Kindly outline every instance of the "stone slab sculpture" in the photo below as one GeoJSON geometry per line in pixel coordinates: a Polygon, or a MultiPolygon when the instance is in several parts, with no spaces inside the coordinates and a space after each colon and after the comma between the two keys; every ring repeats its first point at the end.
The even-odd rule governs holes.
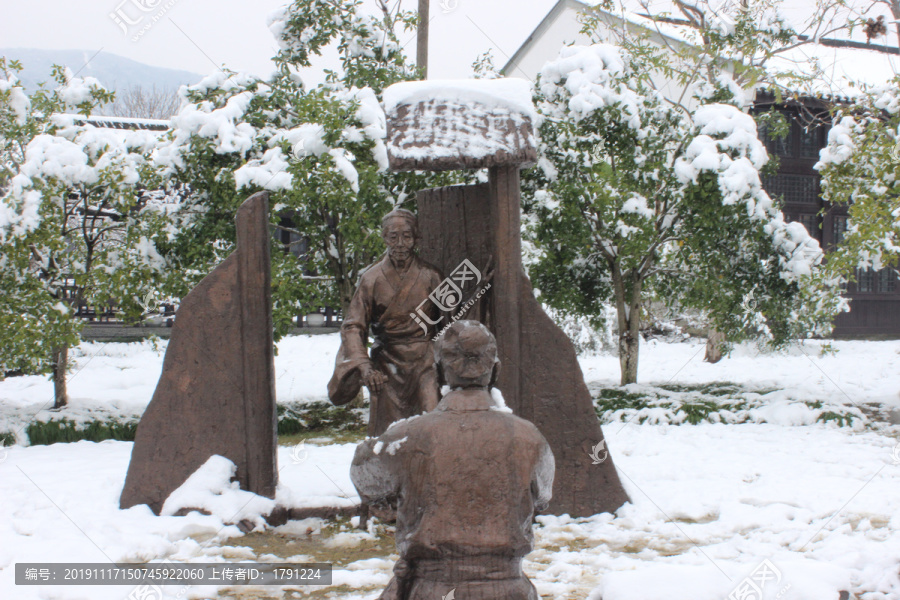
{"type": "Polygon", "coordinates": [[[488,183],[431,189],[419,192],[417,200],[421,235],[420,256],[447,274],[464,260],[485,271],[492,270],[491,287],[465,314],[486,324],[496,337],[503,368],[497,385],[515,414],[533,422],[549,442],[557,462],[553,498],[546,512],[582,516],[614,511],[628,500],[610,455],[571,341],[542,310],[522,265],[519,169],[534,163],[537,156],[532,124],[534,114],[529,83],[523,80],[498,79],[454,82],[403,82],[385,90],[389,166],[395,170],[436,170],[488,168],[488,183]]]}
{"type": "Polygon", "coordinates": [[[236,478],[242,489],[274,499],[277,482],[277,421],[274,381],[274,355],[270,271],[268,195],[264,191],[248,198],[236,212],[236,249],[182,300],[175,319],[157,388],[139,424],[125,483],[120,499],[121,509],[145,503],[158,515],[167,497],[212,455],[222,455],[237,465],[236,478]]]}
{"type": "Polygon", "coordinates": [[[532,423],[514,415],[489,391],[498,371],[497,346],[491,331],[476,321],[461,320],[454,323],[436,343],[435,358],[450,390],[433,411],[397,422],[377,439],[368,438],[357,447],[350,474],[362,500],[375,506],[386,504],[397,506],[396,541],[400,558],[381,600],[430,600],[456,597],[469,600],[538,600],[537,591],[522,571],[522,558],[533,549],[532,518],[549,502],[553,486],[554,457],[546,440],[532,423]]]}

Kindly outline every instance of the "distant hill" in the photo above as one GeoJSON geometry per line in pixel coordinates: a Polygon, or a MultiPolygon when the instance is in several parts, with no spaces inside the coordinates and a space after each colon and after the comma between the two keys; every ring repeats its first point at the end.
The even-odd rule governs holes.
{"type": "Polygon", "coordinates": [[[0,52],[0,56],[22,61],[24,69],[20,74],[20,78],[29,93],[38,88],[38,83],[51,81],[51,68],[53,64],[61,64],[69,67],[80,76],[91,76],[96,78],[108,89],[121,91],[138,86],[148,90],[154,88],[161,91],[176,90],[181,84],[192,84],[198,82],[203,76],[186,71],[151,66],[107,52],[101,52],[92,58],[96,51],[74,50],[47,50],[20,48],[2,48],[0,52]]]}

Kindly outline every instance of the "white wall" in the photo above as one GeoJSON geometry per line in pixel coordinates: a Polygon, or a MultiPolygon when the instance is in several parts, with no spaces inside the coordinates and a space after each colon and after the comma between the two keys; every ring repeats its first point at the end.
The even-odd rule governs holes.
{"type": "MultiPolygon", "coordinates": [[[[586,6],[575,0],[563,0],[548,16],[547,20],[542,23],[514,56],[509,64],[504,70],[505,75],[512,77],[522,77],[534,81],[545,63],[557,57],[561,47],[571,43],[586,45],[591,44],[591,38],[578,32],[583,26],[578,20],[579,14],[586,6]]],[[[667,78],[659,77],[653,79],[653,83],[663,96],[675,100],[682,96],[682,86],[675,81],[667,78]]],[[[617,38],[613,29],[621,30],[625,24],[621,19],[608,14],[605,18],[606,30],[598,32],[601,39],[611,44],[615,44],[617,38]]],[[[683,46],[683,43],[653,31],[650,36],[661,45],[667,44],[674,47],[683,46]]],[[[689,109],[695,108],[696,104],[687,93],[681,101],[689,109]]],[[[627,26],[634,32],[647,30],[633,24],[627,26]]]]}

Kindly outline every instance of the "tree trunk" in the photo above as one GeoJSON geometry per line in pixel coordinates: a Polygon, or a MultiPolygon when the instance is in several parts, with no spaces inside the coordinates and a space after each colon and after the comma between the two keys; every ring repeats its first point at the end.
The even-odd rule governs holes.
{"type": "Polygon", "coordinates": [[[627,324],[625,328],[619,330],[619,367],[621,371],[621,385],[626,385],[630,383],[637,383],[638,354],[641,347],[641,321],[640,304],[636,307],[632,306],[628,313],[627,324]]]}
{"type": "Polygon", "coordinates": [[[710,328],[708,333],[705,356],[704,360],[712,364],[719,362],[723,358],[722,346],[726,340],[725,335],[717,330],[710,328]]]}
{"type": "Polygon", "coordinates": [[[68,344],[65,344],[55,349],[53,355],[52,371],[54,386],[55,399],[54,408],[57,409],[66,406],[68,402],[67,387],[68,344]]]}
{"type": "Polygon", "coordinates": [[[620,330],[618,348],[621,376],[621,385],[636,383],[637,379],[639,351],[640,337],[639,329],[640,317],[632,313],[628,321],[628,326],[625,330],[620,330]]]}
{"type": "Polygon", "coordinates": [[[898,45],[900,45],[900,0],[891,0],[890,5],[891,14],[896,22],[896,26],[898,42],[898,45]]]}
{"type": "Polygon", "coordinates": [[[621,385],[636,383],[637,379],[640,336],[640,314],[642,281],[638,281],[633,284],[631,291],[630,298],[626,297],[627,292],[623,274],[615,264],[612,269],[616,299],[619,337],[618,342],[618,350],[620,365],[621,385]]]}
{"type": "Polygon", "coordinates": [[[339,299],[341,304],[342,320],[348,313],[352,298],[356,291],[354,286],[345,275],[338,283],[338,287],[339,299]]]}

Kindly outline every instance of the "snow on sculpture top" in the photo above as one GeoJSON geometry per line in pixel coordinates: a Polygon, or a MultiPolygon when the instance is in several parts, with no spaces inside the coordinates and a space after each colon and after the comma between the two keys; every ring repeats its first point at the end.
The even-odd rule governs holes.
{"type": "Polygon", "coordinates": [[[388,120],[387,135],[390,167],[394,170],[440,170],[481,168],[517,164],[526,165],[535,163],[537,157],[533,123],[536,115],[532,101],[532,85],[524,79],[503,78],[474,80],[435,80],[397,83],[384,91],[384,105],[388,120]]]}

